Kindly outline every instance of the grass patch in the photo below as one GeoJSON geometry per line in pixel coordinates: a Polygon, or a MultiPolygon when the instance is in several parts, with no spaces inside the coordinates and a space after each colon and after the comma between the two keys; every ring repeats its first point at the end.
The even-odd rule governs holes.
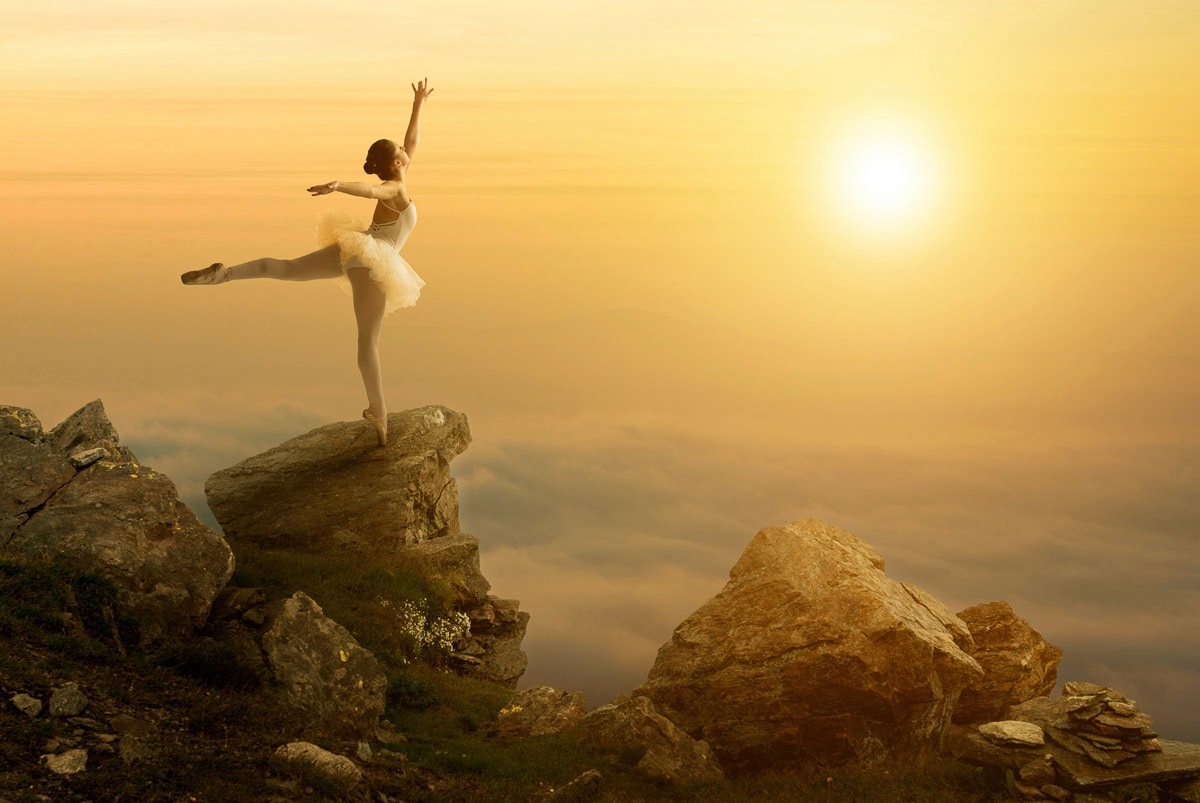
{"type": "Polygon", "coordinates": [[[375,558],[367,562],[352,554],[308,553],[291,549],[273,550],[239,542],[236,547],[238,565],[232,581],[235,585],[262,588],[269,599],[286,598],[301,590],[314,599],[328,616],[351,632],[358,641],[386,665],[401,666],[419,657],[436,660],[438,655],[423,650],[419,636],[402,616],[402,607],[407,603],[431,617],[447,616],[458,600],[450,584],[428,574],[419,563],[396,558],[386,564],[375,558]]]}
{"type": "Polygon", "coordinates": [[[117,613],[117,589],[110,581],[91,571],[77,571],[64,564],[53,562],[31,562],[0,559],[0,635],[22,636],[61,652],[87,659],[105,659],[116,653],[123,654],[125,645],[137,643],[137,627],[134,621],[117,613]]]}
{"type": "Polygon", "coordinates": [[[202,642],[171,644],[166,646],[154,656],[153,663],[191,677],[207,687],[246,690],[257,688],[261,683],[257,673],[258,667],[247,665],[232,647],[223,642],[201,641],[202,642]]]}

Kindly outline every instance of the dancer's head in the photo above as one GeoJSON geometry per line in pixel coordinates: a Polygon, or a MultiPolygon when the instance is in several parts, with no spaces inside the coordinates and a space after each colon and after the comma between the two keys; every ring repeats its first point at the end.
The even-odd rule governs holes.
{"type": "Polygon", "coordinates": [[[408,155],[401,146],[391,140],[382,139],[375,142],[370,146],[364,165],[364,171],[369,174],[373,174],[386,181],[400,176],[401,170],[408,165],[410,160],[408,155]]]}

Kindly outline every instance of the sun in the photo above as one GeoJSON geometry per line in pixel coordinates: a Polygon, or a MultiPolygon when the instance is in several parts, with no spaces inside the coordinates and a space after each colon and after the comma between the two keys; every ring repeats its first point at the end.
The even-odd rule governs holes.
{"type": "Polygon", "coordinates": [[[932,211],[939,180],[937,165],[931,147],[914,131],[902,126],[877,124],[864,126],[840,136],[829,157],[828,179],[839,218],[856,228],[878,233],[910,230],[928,218],[932,211]]]}

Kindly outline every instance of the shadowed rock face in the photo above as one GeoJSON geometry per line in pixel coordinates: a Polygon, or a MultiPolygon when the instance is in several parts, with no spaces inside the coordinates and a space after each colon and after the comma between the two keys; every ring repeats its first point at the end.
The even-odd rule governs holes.
{"type": "Polygon", "coordinates": [[[205,624],[214,597],[232,575],[235,560],[225,540],[201,523],[179,499],[174,484],[166,477],[139,463],[131,451],[117,444],[118,437],[99,400],[83,407],[47,435],[32,411],[0,405],[0,553],[27,559],[52,558],[94,571],[115,582],[124,612],[138,621],[143,643],[188,636],[205,624]]]}
{"type": "Polygon", "coordinates": [[[799,764],[877,763],[890,760],[919,760],[936,753],[943,744],[960,691],[982,672],[969,653],[974,647],[966,626],[929,594],[885,577],[883,559],[863,541],[839,528],[811,519],[758,532],[732,570],[727,586],[680,625],[669,642],[662,647],[646,682],[633,693],[649,697],[661,713],[695,738],[708,741],[727,770],[738,771],[799,764]]]}
{"type": "Polygon", "coordinates": [[[650,777],[678,784],[690,784],[717,781],[723,778],[723,773],[708,744],[697,741],[655,710],[653,702],[644,696],[632,697],[623,694],[609,704],[591,711],[578,722],[574,733],[580,742],[617,754],[641,753],[636,768],[650,777]]]}
{"type": "Polygon", "coordinates": [[[279,691],[281,703],[304,716],[313,732],[346,737],[359,737],[374,733],[378,719],[384,710],[387,681],[374,656],[359,645],[350,633],[325,615],[319,605],[301,591],[290,598],[273,602],[268,608],[268,619],[262,635],[262,651],[279,691]]]}
{"type": "Polygon", "coordinates": [[[1000,601],[975,605],[957,614],[971,632],[976,648],[973,655],[985,674],[965,688],[953,716],[954,723],[980,723],[1002,719],[1010,707],[1050,693],[1057,681],[1057,667],[1063,653],[1061,649],[1049,643],[1025,621],[1017,616],[1008,603],[1000,601]]]}
{"type": "Polygon", "coordinates": [[[437,405],[389,415],[389,445],[379,449],[374,431],[365,421],[336,423],[323,426],[212,475],[204,485],[208,504],[231,542],[245,541],[271,548],[304,548],[316,551],[349,548],[372,552],[459,534],[457,485],[449,473],[449,462],[471,443],[466,416],[437,405]]]}

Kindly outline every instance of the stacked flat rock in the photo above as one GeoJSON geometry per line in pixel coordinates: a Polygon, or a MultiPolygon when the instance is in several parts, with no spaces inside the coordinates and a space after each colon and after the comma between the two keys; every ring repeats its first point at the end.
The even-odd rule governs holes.
{"type": "Polygon", "coordinates": [[[1012,708],[1009,715],[1013,719],[1038,724],[1053,742],[1102,766],[1112,768],[1143,753],[1162,751],[1162,745],[1152,728],[1153,720],[1149,715],[1137,709],[1136,704],[1119,691],[1088,682],[1067,682],[1060,697],[1052,702],[1047,698],[1037,698],[1012,708]]]}

